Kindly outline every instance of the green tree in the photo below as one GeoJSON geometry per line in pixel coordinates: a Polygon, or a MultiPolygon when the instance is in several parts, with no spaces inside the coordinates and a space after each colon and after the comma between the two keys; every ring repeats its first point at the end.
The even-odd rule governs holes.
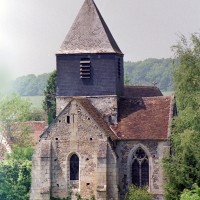
{"type": "Polygon", "coordinates": [[[1,99],[0,104],[0,127],[4,134],[9,140],[11,144],[12,153],[8,155],[6,160],[0,162],[0,199],[5,200],[28,200],[31,181],[31,159],[33,151],[32,141],[32,137],[30,127],[23,123],[31,118],[32,113],[31,106],[30,102],[16,95],[12,95],[1,99]]]}
{"type": "Polygon", "coordinates": [[[152,200],[153,198],[152,194],[151,194],[147,192],[147,188],[143,188],[137,187],[133,185],[129,188],[129,192],[126,195],[125,200],[152,200]]]}
{"type": "Polygon", "coordinates": [[[185,189],[181,195],[181,196],[180,200],[200,200],[200,188],[195,184],[194,184],[192,189],[191,190],[185,189]]]}
{"type": "Polygon", "coordinates": [[[32,134],[32,129],[27,125],[24,122],[28,121],[33,118],[33,112],[30,101],[24,99],[17,95],[11,95],[3,98],[0,102],[0,129],[1,133],[3,133],[6,138],[12,142],[12,144],[17,144],[22,147],[31,146],[32,144],[32,137],[31,132],[32,134]]]}
{"type": "Polygon", "coordinates": [[[29,198],[29,193],[31,182],[31,161],[27,160],[19,160],[9,159],[4,161],[0,162],[0,199],[5,200],[28,200],[29,198]]]}
{"type": "Polygon", "coordinates": [[[48,118],[48,123],[50,124],[56,116],[56,71],[54,71],[49,77],[46,88],[44,92],[45,98],[43,102],[43,107],[47,114],[48,118]]]}
{"type": "Polygon", "coordinates": [[[179,43],[172,48],[175,50],[176,56],[179,60],[178,64],[174,66],[174,81],[175,85],[176,99],[178,111],[178,116],[174,118],[172,129],[171,142],[172,149],[171,150],[172,154],[164,160],[164,166],[166,177],[166,185],[165,196],[166,200],[179,200],[180,196],[184,189],[188,189],[190,190],[193,184],[196,183],[200,186],[200,151],[199,153],[200,145],[200,125],[199,121],[200,117],[200,39],[199,35],[193,34],[190,41],[187,41],[185,37],[181,36],[179,43]]]}

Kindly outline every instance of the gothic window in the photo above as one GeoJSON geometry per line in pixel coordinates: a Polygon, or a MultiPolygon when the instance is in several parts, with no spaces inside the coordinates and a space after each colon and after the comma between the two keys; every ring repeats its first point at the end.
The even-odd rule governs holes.
{"type": "Polygon", "coordinates": [[[148,157],[144,151],[140,146],[134,153],[132,159],[132,164],[131,168],[132,174],[132,184],[137,185],[135,186],[141,187],[149,185],[149,162],[148,157]]]}
{"type": "Polygon", "coordinates": [[[79,180],[79,159],[77,155],[75,154],[73,154],[70,159],[70,180],[79,180]]]}

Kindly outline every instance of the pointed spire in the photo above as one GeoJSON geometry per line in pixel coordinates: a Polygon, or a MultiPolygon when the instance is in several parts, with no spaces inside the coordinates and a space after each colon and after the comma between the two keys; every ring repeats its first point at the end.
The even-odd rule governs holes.
{"type": "Polygon", "coordinates": [[[76,18],[59,51],[58,54],[67,54],[90,53],[115,53],[122,54],[122,53],[114,39],[111,33],[101,15],[93,0],[85,0],[85,1],[76,18]]]}

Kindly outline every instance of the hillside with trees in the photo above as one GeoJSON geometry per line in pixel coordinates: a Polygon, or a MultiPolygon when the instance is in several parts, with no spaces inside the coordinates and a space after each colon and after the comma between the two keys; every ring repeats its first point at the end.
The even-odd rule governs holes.
{"type": "Polygon", "coordinates": [[[143,61],[133,62],[126,62],[124,63],[125,75],[125,83],[127,83],[133,85],[149,85],[156,84],[158,88],[162,91],[172,91],[173,89],[172,75],[172,71],[173,59],[158,59],[150,58],[143,61]]]}
{"type": "MultiPolygon", "coordinates": [[[[125,82],[126,84],[137,85],[151,85],[156,82],[158,87],[163,91],[172,91],[173,89],[172,84],[173,86],[171,72],[173,61],[172,59],[155,59],[151,58],[143,61],[135,62],[125,62],[124,65],[125,82]]],[[[37,76],[33,74],[27,75],[28,76],[23,76],[18,78],[12,82],[11,91],[11,92],[19,94],[21,96],[40,96],[44,95],[44,91],[47,85],[47,81],[51,73],[46,73],[37,76]]]]}
{"type": "Polygon", "coordinates": [[[49,73],[45,73],[37,76],[33,74],[28,75],[17,78],[16,80],[12,82],[11,91],[12,93],[16,93],[20,95],[21,96],[41,96],[44,94],[44,90],[47,84],[47,80],[48,80],[50,74],[49,73]]]}

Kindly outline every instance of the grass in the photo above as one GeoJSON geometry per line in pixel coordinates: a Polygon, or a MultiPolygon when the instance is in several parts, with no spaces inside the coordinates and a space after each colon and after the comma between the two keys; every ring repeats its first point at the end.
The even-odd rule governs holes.
{"type": "Polygon", "coordinates": [[[31,102],[33,107],[35,108],[42,109],[42,105],[44,98],[44,96],[25,96],[22,98],[30,100],[30,102],[31,102]]]}

